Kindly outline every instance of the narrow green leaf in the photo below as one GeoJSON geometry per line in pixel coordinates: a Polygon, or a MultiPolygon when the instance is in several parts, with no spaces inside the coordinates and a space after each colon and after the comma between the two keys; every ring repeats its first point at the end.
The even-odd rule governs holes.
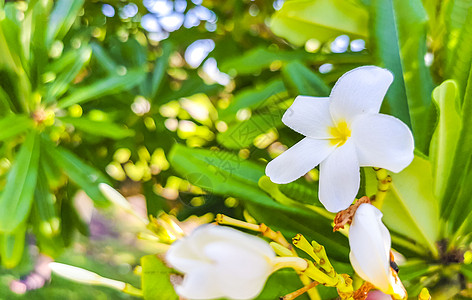
{"type": "Polygon", "coordinates": [[[456,82],[452,80],[448,80],[444,82],[433,91],[433,100],[439,111],[439,120],[431,141],[430,150],[430,157],[432,164],[435,192],[436,196],[443,201],[449,201],[449,199],[444,199],[444,194],[451,170],[459,136],[459,132],[458,128],[462,128],[461,121],[461,117],[459,113],[459,90],[456,82]]]}
{"type": "Polygon", "coordinates": [[[5,66],[14,72],[18,74],[22,68],[22,63],[19,55],[22,53],[21,45],[18,38],[19,34],[19,30],[18,26],[9,19],[7,18],[2,19],[4,20],[0,20],[0,53],[3,53],[0,57],[0,66],[5,66]]]}
{"type": "Polygon", "coordinates": [[[109,203],[98,188],[98,183],[105,183],[110,184],[107,178],[94,168],[88,165],[72,153],[60,147],[56,147],[44,139],[42,141],[42,145],[44,145],[45,154],[55,161],[55,162],[71,180],[87,193],[90,198],[97,204],[102,205],[109,203]]]}
{"type": "Polygon", "coordinates": [[[151,93],[150,95],[152,100],[157,94],[161,85],[167,69],[169,62],[169,58],[173,50],[173,46],[169,43],[163,43],[162,48],[162,55],[158,58],[152,73],[151,82],[151,93]]]}
{"type": "Polygon", "coordinates": [[[287,88],[293,97],[297,97],[295,96],[301,95],[323,97],[329,96],[330,88],[324,83],[322,79],[299,61],[294,61],[285,65],[282,70],[282,75],[286,84],[287,88]]]}
{"type": "Polygon", "coordinates": [[[23,253],[25,249],[26,229],[27,228],[26,224],[22,224],[16,229],[10,233],[0,233],[0,254],[1,262],[2,266],[8,269],[11,269],[17,266],[20,262],[23,256],[23,253]]]}
{"type": "Polygon", "coordinates": [[[96,121],[88,119],[83,117],[79,118],[66,117],[62,117],[59,119],[65,123],[73,125],[76,129],[81,130],[89,134],[99,136],[106,137],[114,139],[120,139],[134,135],[134,131],[130,129],[124,127],[113,123],[102,121],[96,121]]]}
{"type": "Polygon", "coordinates": [[[104,49],[102,46],[97,43],[92,43],[91,46],[93,53],[93,55],[99,65],[100,65],[111,75],[117,74],[116,73],[118,66],[114,61],[104,49]]]}
{"type": "Polygon", "coordinates": [[[179,296],[175,292],[172,284],[170,281],[170,276],[172,272],[165,264],[154,255],[146,255],[141,258],[142,274],[142,287],[143,295],[145,300],[158,300],[162,299],[171,300],[178,300],[179,296]]]}
{"type": "MultiPolygon", "coordinates": [[[[467,81],[471,67],[472,59],[472,5],[468,2],[469,9],[463,8],[460,14],[467,14],[467,16],[459,28],[455,29],[450,28],[453,36],[449,36],[449,41],[452,47],[452,51],[445,47],[447,51],[452,53],[446,66],[446,74],[445,78],[451,78],[457,80],[459,87],[460,95],[464,95],[465,90],[467,83],[467,81]],[[457,40],[454,39],[454,33],[457,29],[458,33],[457,40]]],[[[455,3],[454,8],[458,10],[457,3],[455,3]]],[[[459,1],[452,1],[454,2],[461,2],[459,1]]]]}
{"type": "Polygon", "coordinates": [[[0,198],[0,232],[11,233],[16,229],[25,221],[29,214],[31,209],[37,178],[39,157],[40,151],[38,138],[35,132],[31,132],[27,137],[16,157],[12,167],[8,173],[6,185],[0,198]]]}
{"type": "Polygon", "coordinates": [[[128,71],[125,75],[121,76],[117,75],[106,78],[92,84],[77,89],[62,99],[58,101],[58,108],[64,108],[74,104],[83,103],[94,99],[128,90],[140,83],[144,77],[144,73],[142,69],[128,71]]]}
{"type": "Polygon", "coordinates": [[[74,58],[69,66],[62,66],[62,72],[58,73],[55,80],[49,85],[46,94],[46,102],[50,102],[55,99],[63,95],[68,89],[72,82],[89,61],[91,56],[92,51],[89,46],[84,46],[79,49],[71,52],[74,58]]]}
{"type": "Polygon", "coordinates": [[[446,189],[444,194],[449,198],[442,202],[441,210],[441,214],[444,220],[448,220],[452,210],[457,209],[464,209],[456,205],[457,198],[456,198],[463,184],[462,185],[466,172],[466,166],[470,164],[471,158],[470,153],[472,153],[472,118],[469,117],[472,115],[472,77],[470,74],[462,107],[461,116],[462,126],[459,132],[459,137],[457,143],[461,147],[456,147],[452,168],[450,172],[446,189]]]}
{"type": "Polygon", "coordinates": [[[275,201],[258,187],[258,181],[264,174],[264,166],[242,159],[234,154],[219,150],[192,149],[176,144],[172,149],[169,157],[172,167],[188,181],[217,195],[230,196],[243,200],[250,213],[260,222],[262,222],[276,230],[281,230],[289,239],[299,233],[317,241],[325,246],[330,257],[340,261],[346,261],[348,254],[347,239],[340,234],[332,233],[331,221],[322,216],[308,209],[283,205],[275,201]]]}
{"type": "MultiPolygon", "coordinates": [[[[458,54],[469,56],[468,52],[462,53],[458,52],[457,47],[464,47],[464,50],[471,46],[466,44],[467,39],[463,39],[465,31],[470,31],[470,28],[466,28],[466,23],[470,24],[470,13],[472,6],[472,2],[469,0],[456,0],[452,1],[448,1],[443,4],[445,29],[443,44],[444,43],[445,47],[443,47],[446,52],[446,56],[445,63],[447,75],[445,78],[451,78],[452,72],[454,72],[453,66],[458,67],[461,71],[465,68],[469,69],[471,66],[461,66],[455,63],[457,60],[461,61],[462,57],[457,57],[458,54]]],[[[463,86],[459,86],[461,91],[465,90],[466,80],[463,86]]]]}
{"type": "MultiPolygon", "coordinates": [[[[469,200],[472,194],[472,185],[469,183],[472,182],[472,160],[469,159],[468,163],[462,167],[464,170],[464,174],[459,183],[458,188],[453,197],[454,198],[452,201],[454,205],[451,209],[451,213],[447,220],[448,222],[448,233],[452,235],[457,237],[457,235],[461,233],[466,234],[466,232],[462,232],[458,231],[459,227],[462,231],[466,228],[470,227],[472,223],[472,218],[471,220],[472,212],[472,201],[469,200]]],[[[447,194],[445,196],[444,202],[450,200],[447,194]]],[[[453,242],[457,242],[457,239],[454,239],[453,242]]],[[[451,178],[455,178],[452,175],[451,178]]]]}
{"type": "Polygon", "coordinates": [[[367,26],[368,14],[364,7],[358,4],[352,2],[336,0],[320,0],[316,1],[306,0],[296,0],[285,2],[282,8],[273,15],[270,27],[275,34],[285,38],[292,43],[299,46],[304,44],[308,39],[315,39],[319,41],[324,42],[343,34],[347,34],[354,37],[366,37],[368,34],[367,26]]]}
{"type": "MultiPolygon", "coordinates": [[[[439,228],[438,224],[439,216],[439,209],[438,200],[433,193],[433,182],[431,166],[429,161],[416,155],[413,162],[401,172],[397,174],[390,174],[393,180],[384,202],[382,209],[383,215],[383,222],[392,230],[413,239],[426,248],[430,250],[434,257],[437,257],[438,251],[435,244],[439,237],[439,228]]],[[[366,189],[367,195],[375,194],[377,189],[377,182],[374,171],[371,168],[365,169],[366,179],[366,189]]]]}
{"type": "Polygon", "coordinates": [[[401,63],[400,52],[398,41],[398,33],[395,24],[395,20],[392,0],[372,0],[370,7],[370,20],[369,24],[370,30],[370,43],[372,46],[372,51],[375,58],[375,64],[386,68],[394,74],[394,80],[387,92],[386,101],[384,101],[382,110],[398,118],[411,127],[411,123],[409,114],[407,98],[401,63]]]}
{"type": "Polygon", "coordinates": [[[405,85],[411,122],[415,141],[416,148],[426,154],[428,153],[429,145],[432,134],[435,121],[432,117],[431,108],[431,95],[433,88],[433,81],[428,67],[426,67],[424,58],[427,50],[426,43],[427,16],[420,0],[398,0],[392,1],[393,5],[395,23],[398,35],[398,41],[400,53],[401,63],[405,85]]]}
{"type": "MultiPolygon", "coordinates": [[[[37,184],[35,191],[35,200],[33,206],[33,215],[36,220],[37,226],[36,230],[40,232],[43,236],[52,237],[58,234],[59,232],[60,221],[57,215],[54,205],[54,195],[50,191],[47,177],[43,168],[44,163],[41,160],[39,166],[37,184]]],[[[42,155],[41,159],[43,159],[42,155]]]]}
{"type": "Polygon", "coordinates": [[[0,119],[0,142],[16,136],[24,132],[33,127],[33,120],[23,115],[13,115],[13,114],[0,119]]]}
{"type": "Polygon", "coordinates": [[[84,0],[60,0],[55,2],[54,8],[49,18],[49,22],[47,25],[46,44],[49,48],[51,46],[55,39],[62,39],[67,33],[74,22],[77,16],[79,11],[82,7],[84,0]]]}
{"type": "Polygon", "coordinates": [[[13,113],[14,110],[16,110],[8,94],[6,93],[4,89],[0,87],[0,110],[2,115],[5,115],[13,113]]]}

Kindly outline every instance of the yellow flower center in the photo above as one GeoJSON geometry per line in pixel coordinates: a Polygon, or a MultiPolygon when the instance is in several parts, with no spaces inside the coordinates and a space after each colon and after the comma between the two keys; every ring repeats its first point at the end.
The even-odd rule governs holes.
{"type": "Polygon", "coordinates": [[[333,127],[329,127],[329,132],[332,137],[331,142],[332,145],[337,145],[337,147],[339,147],[343,145],[348,139],[351,135],[351,131],[346,122],[344,121],[340,121],[333,127]]]}

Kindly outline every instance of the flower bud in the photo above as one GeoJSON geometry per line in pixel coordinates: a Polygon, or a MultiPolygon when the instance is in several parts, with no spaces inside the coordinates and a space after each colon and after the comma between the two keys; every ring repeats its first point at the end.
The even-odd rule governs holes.
{"type": "Polygon", "coordinates": [[[360,205],[355,214],[349,232],[349,241],[351,249],[350,256],[351,264],[358,275],[364,280],[369,282],[384,293],[391,295],[396,299],[403,299],[407,297],[406,292],[395,270],[390,267],[391,238],[388,230],[381,221],[382,213],[372,205],[366,203],[360,205]]]}

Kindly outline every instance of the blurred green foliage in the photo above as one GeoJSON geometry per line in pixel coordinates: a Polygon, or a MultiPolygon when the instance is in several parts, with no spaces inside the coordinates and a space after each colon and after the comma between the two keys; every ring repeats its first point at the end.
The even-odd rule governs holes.
{"type": "MultiPolygon", "coordinates": [[[[284,126],[280,118],[298,94],[325,97],[340,75],[357,66],[372,64],[388,68],[395,76],[381,111],[396,116],[409,125],[414,133],[417,155],[413,165],[394,177],[395,186],[383,210],[385,222],[391,231],[393,247],[406,256],[408,262],[399,274],[413,297],[426,285],[441,294],[443,286],[464,284],[456,278],[470,278],[470,266],[461,264],[461,258],[451,261],[451,253],[470,251],[472,222],[470,194],[472,139],[470,114],[472,109],[472,80],[470,75],[472,58],[471,3],[467,0],[423,0],[405,1],[379,0],[253,1],[160,1],[126,1],[50,0],[1,1],[0,8],[0,262],[5,269],[32,263],[27,258],[30,244],[34,242],[42,253],[58,258],[73,241],[77,232],[88,235],[88,228],[73,196],[83,189],[98,207],[106,206],[107,202],[98,189],[99,182],[115,183],[126,194],[141,193],[145,195],[148,213],[157,216],[160,211],[171,212],[181,218],[213,212],[254,219],[282,231],[289,239],[298,232],[324,245],[336,268],[352,274],[348,258],[348,241],[342,233],[332,233],[331,216],[324,212],[317,196],[317,171],[279,189],[286,197],[283,202],[276,194],[259,186],[266,163],[302,137],[284,126]]],[[[360,194],[372,193],[376,183],[370,170],[365,170],[360,194]]],[[[281,274],[288,291],[297,289],[300,284],[293,274],[281,274]]]]}

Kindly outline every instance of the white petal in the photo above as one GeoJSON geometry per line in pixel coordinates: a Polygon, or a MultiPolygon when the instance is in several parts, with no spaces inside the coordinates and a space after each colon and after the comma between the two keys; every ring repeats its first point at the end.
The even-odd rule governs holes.
{"type": "Polygon", "coordinates": [[[320,201],[329,212],[336,212],[345,209],[353,202],[358,191],[360,183],[359,163],[358,162],[354,144],[349,139],[344,145],[335,149],[320,165],[319,194],[320,201]]]}
{"type": "Polygon", "coordinates": [[[226,297],[233,299],[253,299],[261,292],[267,279],[271,273],[272,269],[271,261],[264,256],[244,248],[239,245],[223,242],[217,242],[207,246],[206,251],[207,255],[215,261],[217,265],[217,282],[215,282],[226,297]]]}
{"type": "Polygon", "coordinates": [[[389,255],[391,242],[389,233],[387,229],[381,221],[382,213],[372,205],[368,204],[361,204],[356,212],[349,231],[349,242],[351,250],[350,256],[352,265],[355,271],[365,280],[371,283],[384,292],[388,293],[390,288],[390,272],[389,255]]]}
{"type": "Polygon", "coordinates": [[[329,109],[330,105],[329,98],[324,98],[304,96],[297,96],[293,103],[285,113],[282,118],[283,123],[292,129],[306,136],[314,138],[330,138],[329,128],[334,126],[329,109]]]}
{"type": "Polygon", "coordinates": [[[367,113],[378,113],[384,97],[389,87],[393,80],[393,76],[390,71],[374,66],[363,66],[350,71],[341,76],[333,88],[330,96],[331,104],[330,108],[331,114],[335,122],[344,120],[350,124],[357,115],[367,113]]]}
{"type": "Polygon", "coordinates": [[[209,263],[205,259],[200,252],[196,252],[189,241],[189,237],[186,237],[174,242],[167,252],[166,255],[166,261],[174,268],[182,273],[186,273],[203,267],[209,263]]]}
{"type": "Polygon", "coordinates": [[[210,224],[205,224],[196,229],[192,235],[192,247],[197,248],[204,253],[204,257],[208,257],[204,249],[209,244],[217,242],[223,242],[237,245],[254,253],[257,253],[262,256],[268,257],[268,259],[272,259],[275,255],[274,251],[266,241],[260,238],[240,231],[229,227],[221,226],[217,226],[210,224]]]}
{"type": "Polygon", "coordinates": [[[321,140],[309,138],[308,137],[303,139],[292,147],[270,162],[268,164],[266,168],[266,174],[274,183],[283,184],[291,182],[302,176],[315,167],[329,155],[336,147],[328,140],[321,140]]]}
{"type": "Polygon", "coordinates": [[[370,166],[384,168],[395,172],[399,172],[409,165],[414,157],[414,143],[413,136],[408,126],[398,119],[389,115],[379,114],[369,114],[358,117],[352,124],[352,138],[355,143],[360,165],[363,166],[370,166]]]}
{"type": "Polygon", "coordinates": [[[181,296],[188,299],[193,299],[197,300],[204,299],[204,300],[221,298],[225,296],[223,292],[219,288],[219,286],[214,283],[218,280],[217,275],[212,265],[207,265],[197,269],[192,272],[185,275],[184,279],[181,285],[175,287],[176,292],[181,296]]]}

